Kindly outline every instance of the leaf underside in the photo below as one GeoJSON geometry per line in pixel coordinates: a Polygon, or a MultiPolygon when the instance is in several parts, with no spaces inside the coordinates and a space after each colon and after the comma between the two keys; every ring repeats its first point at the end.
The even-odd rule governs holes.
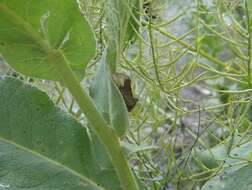
{"type": "MultiPolygon", "coordinates": [[[[250,162],[251,160],[251,152],[252,142],[247,142],[244,140],[246,143],[242,144],[238,147],[233,148],[229,154],[227,154],[227,147],[224,145],[218,145],[211,149],[211,154],[207,149],[199,154],[198,155],[199,159],[202,163],[208,167],[211,166],[209,163],[214,163],[214,167],[218,167],[218,163],[225,161],[223,168],[226,168],[222,173],[214,177],[208,181],[206,183],[202,188],[202,190],[231,190],[235,189],[244,190],[252,190],[252,166],[250,162]],[[248,162],[244,162],[244,164],[240,164],[242,160],[248,160],[248,162]],[[233,165],[231,168],[228,166],[233,165]],[[228,156],[231,155],[232,157],[228,156]]],[[[238,140],[240,139],[235,139],[238,140]]]]}
{"type": "Polygon", "coordinates": [[[119,190],[121,189],[119,181],[110,161],[107,155],[94,149],[94,145],[87,133],[86,128],[76,121],[69,115],[58,108],[51,102],[45,93],[18,80],[10,78],[0,78],[0,163],[0,189],[10,187],[11,190],[27,189],[36,190],[58,189],[75,190],[82,189],[89,190],[108,189],[119,190]]]}
{"type": "Polygon", "coordinates": [[[252,188],[252,164],[250,164],[248,165],[243,167],[230,174],[223,174],[215,177],[209,181],[203,186],[202,190],[251,190],[252,188]]]}
{"type": "Polygon", "coordinates": [[[84,75],[85,67],[90,60],[94,56],[95,50],[95,42],[93,34],[87,21],[82,17],[76,0],[45,0],[41,1],[33,0],[0,0],[0,21],[1,25],[0,34],[0,53],[8,64],[16,71],[28,76],[51,80],[60,80],[52,65],[48,64],[48,54],[53,50],[58,50],[62,52],[71,67],[75,73],[80,78],[84,75]]]}
{"type": "Polygon", "coordinates": [[[94,81],[90,89],[90,94],[94,101],[97,108],[109,125],[115,129],[119,137],[123,136],[129,125],[129,122],[127,109],[122,96],[119,90],[114,83],[110,74],[110,72],[106,63],[106,51],[104,51],[103,57],[99,66],[96,76],[95,75],[94,81]]]}

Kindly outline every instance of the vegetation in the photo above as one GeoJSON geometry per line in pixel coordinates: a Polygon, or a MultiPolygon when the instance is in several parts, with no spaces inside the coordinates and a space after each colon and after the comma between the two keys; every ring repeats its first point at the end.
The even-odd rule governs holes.
{"type": "Polygon", "coordinates": [[[252,0],[178,0],[49,0],[39,1],[15,0],[0,0],[0,97],[0,189],[19,190],[23,189],[40,190],[54,189],[67,190],[162,190],[250,190],[252,186],[252,139],[252,107],[251,103],[252,81],[251,67],[252,57],[252,0]]]}

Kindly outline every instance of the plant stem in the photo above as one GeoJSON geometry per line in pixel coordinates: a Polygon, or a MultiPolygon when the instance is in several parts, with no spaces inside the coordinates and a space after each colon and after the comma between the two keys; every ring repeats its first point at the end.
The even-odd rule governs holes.
{"type": "Polygon", "coordinates": [[[150,2],[150,7],[149,22],[148,28],[149,30],[149,38],[151,46],[151,51],[154,67],[156,78],[161,89],[164,89],[161,81],[160,78],[158,66],[158,62],[157,64],[155,49],[153,39],[152,24],[152,5],[150,2]]]}
{"type": "Polygon", "coordinates": [[[49,53],[48,58],[50,62],[54,67],[57,72],[61,78],[64,84],[68,89],[78,104],[80,108],[86,116],[91,125],[92,128],[104,145],[109,155],[113,165],[116,171],[121,183],[124,190],[137,190],[139,189],[128,163],[123,154],[120,144],[119,140],[114,129],[109,127],[104,119],[100,114],[96,108],[91,98],[87,94],[81,86],[78,81],[69,65],[67,60],[64,56],[60,51],[55,50],[49,53]]]}
{"type": "Polygon", "coordinates": [[[247,25],[248,39],[247,37],[248,41],[248,55],[247,68],[248,72],[247,70],[248,74],[248,85],[251,86],[251,57],[252,59],[251,55],[252,57],[251,52],[251,37],[250,24],[250,20],[249,9],[247,4],[247,0],[245,0],[245,7],[246,17],[247,25]]]}
{"type": "MultiPolygon", "coordinates": [[[[196,53],[197,53],[197,50],[196,48],[185,42],[179,39],[175,36],[155,26],[153,26],[154,29],[159,32],[163,35],[173,40],[174,40],[181,45],[186,48],[190,51],[196,53]]],[[[198,50],[198,54],[212,62],[222,67],[226,67],[226,64],[220,60],[210,55],[206,52],[202,50],[200,50],[199,52],[198,50]]],[[[228,69],[234,73],[238,73],[238,71],[231,67],[228,69]]]]}

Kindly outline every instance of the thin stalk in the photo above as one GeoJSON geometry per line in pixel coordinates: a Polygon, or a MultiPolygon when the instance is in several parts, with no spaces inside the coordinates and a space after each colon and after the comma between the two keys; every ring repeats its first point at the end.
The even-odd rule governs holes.
{"type": "MultiPolygon", "coordinates": [[[[190,51],[194,53],[196,53],[197,52],[196,48],[187,43],[183,41],[179,40],[178,39],[177,37],[157,27],[153,26],[152,28],[153,28],[160,33],[165,36],[173,40],[177,40],[177,44],[178,43],[189,50],[190,51]]],[[[206,52],[202,50],[198,52],[201,56],[216,64],[225,68],[227,64],[222,61],[210,55],[206,52]]],[[[237,72],[234,68],[230,68],[231,71],[235,73],[237,73],[237,72]]]]}
{"type": "Polygon", "coordinates": [[[221,38],[221,39],[226,41],[236,46],[240,46],[243,47],[247,44],[246,43],[240,42],[236,42],[229,38],[224,35],[226,34],[222,34],[217,31],[204,22],[203,20],[199,18],[199,22],[207,29],[218,37],[221,38]]]}
{"type": "Polygon", "coordinates": [[[113,165],[116,171],[121,183],[124,190],[137,190],[139,189],[128,163],[124,156],[121,148],[119,139],[116,134],[113,128],[109,127],[104,119],[100,114],[96,108],[91,98],[87,94],[81,86],[69,65],[67,60],[64,56],[60,51],[54,50],[56,51],[51,51],[48,55],[48,59],[60,76],[62,81],[78,104],[80,108],[86,116],[91,125],[92,128],[99,138],[103,143],[111,159],[113,165]]]}
{"type": "MultiPolygon", "coordinates": [[[[197,49],[189,44],[181,40],[172,34],[162,29],[157,25],[150,24],[152,25],[152,29],[156,30],[157,31],[161,34],[175,41],[182,46],[186,48],[191,52],[193,53],[197,53],[197,49]]],[[[217,65],[221,66],[225,68],[226,67],[226,63],[218,59],[217,58],[210,55],[206,52],[202,50],[201,49],[198,53],[198,54],[207,59],[213,63],[217,65]]],[[[132,17],[134,20],[139,26],[144,25],[149,25],[150,23],[147,21],[141,20],[141,22],[138,21],[133,15],[132,17]]],[[[230,66],[230,71],[234,72],[232,73],[237,73],[237,70],[231,67],[230,66]]],[[[133,14],[132,12],[129,8],[129,10],[132,16],[133,14]]]]}
{"type": "Polygon", "coordinates": [[[251,38],[250,23],[250,18],[249,11],[247,3],[247,1],[245,0],[245,11],[247,24],[248,40],[248,55],[247,68],[248,72],[247,70],[248,74],[248,85],[251,86],[251,55],[252,57],[251,52],[251,38]]]}
{"type": "Polygon", "coordinates": [[[153,38],[152,23],[152,6],[150,7],[149,24],[148,28],[149,30],[149,35],[151,47],[151,50],[153,62],[156,78],[159,84],[161,89],[164,89],[162,84],[161,81],[159,73],[159,70],[156,56],[154,44],[153,38]]]}

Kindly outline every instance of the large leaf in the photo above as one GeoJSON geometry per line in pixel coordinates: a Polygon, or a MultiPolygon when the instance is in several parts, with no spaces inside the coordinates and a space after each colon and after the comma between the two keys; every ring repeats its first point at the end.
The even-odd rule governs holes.
{"type": "MultiPolygon", "coordinates": [[[[252,141],[246,142],[246,139],[244,139],[245,143],[235,147],[231,150],[229,154],[227,154],[229,148],[223,144],[215,146],[210,150],[206,150],[198,154],[198,159],[206,166],[210,168],[214,168],[218,166],[218,164],[225,160],[224,168],[226,168],[221,174],[211,179],[203,186],[202,190],[226,190],[233,189],[246,190],[250,190],[252,186],[252,176],[251,178],[252,165],[250,164],[246,166],[246,161],[244,164],[238,163],[245,160],[250,161],[252,160],[252,141]]],[[[241,138],[235,138],[235,144],[241,143],[241,138]]]]}
{"type": "Polygon", "coordinates": [[[223,174],[214,178],[206,183],[203,187],[202,190],[251,190],[252,188],[252,164],[247,165],[233,172],[227,174],[223,174]]]}
{"type": "Polygon", "coordinates": [[[81,15],[78,6],[77,1],[73,0],[44,0],[40,1],[36,0],[0,0],[0,53],[8,64],[15,70],[26,75],[46,79],[55,80],[59,80],[59,78],[54,70],[53,66],[48,63],[48,54],[54,49],[60,50],[64,55],[71,67],[78,76],[79,77],[83,76],[86,64],[88,63],[95,53],[95,41],[89,25],[81,15]]]}
{"type": "Polygon", "coordinates": [[[234,144],[240,144],[239,146],[233,147],[229,154],[228,155],[229,144],[219,144],[209,149],[199,152],[196,153],[195,157],[196,161],[201,162],[199,163],[204,165],[204,166],[212,169],[217,167],[225,160],[226,165],[227,164],[231,164],[236,162],[239,161],[239,158],[247,160],[252,160],[252,156],[251,158],[252,152],[252,141],[247,142],[247,139],[242,139],[246,142],[242,143],[240,138],[236,137],[234,140],[234,144]],[[232,157],[229,156],[232,155],[232,157]]]}
{"type": "Polygon", "coordinates": [[[80,189],[91,190],[106,189],[121,190],[120,183],[109,159],[106,153],[94,150],[94,146],[87,133],[86,128],[77,122],[69,115],[53,105],[46,94],[33,87],[11,78],[0,79],[0,189],[4,189],[19,190],[23,189],[40,190],[54,189],[67,190],[71,189],[76,190],[80,189]],[[106,165],[101,160],[107,160],[106,165]]]}
{"type": "Polygon", "coordinates": [[[129,123],[128,114],[127,109],[122,96],[119,90],[114,83],[110,74],[110,72],[106,64],[106,50],[105,52],[102,59],[97,73],[94,80],[93,84],[90,89],[90,94],[94,100],[96,106],[99,111],[103,116],[109,125],[110,126],[116,129],[117,134],[121,137],[125,132],[128,127],[129,123]]]}

